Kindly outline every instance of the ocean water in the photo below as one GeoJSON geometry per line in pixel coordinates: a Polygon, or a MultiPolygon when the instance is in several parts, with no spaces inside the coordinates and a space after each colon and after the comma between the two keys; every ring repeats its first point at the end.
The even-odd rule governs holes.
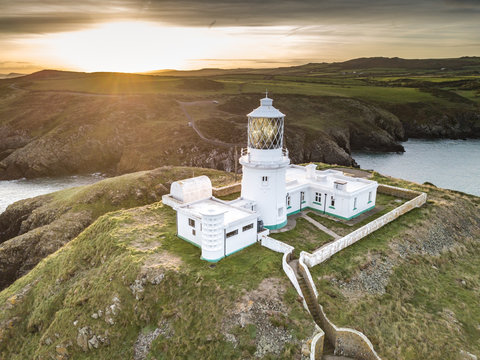
{"type": "Polygon", "coordinates": [[[30,180],[26,179],[0,181],[0,213],[2,213],[10,204],[19,200],[49,193],[63,189],[77,186],[91,184],[104,179],[103,175],[97,174],[92,174],[90,175],[74,176],[54,178],[43,178],[30,180]]]}
{"type": "Polygon", "coordinates": [[[480,196],[480,139],[456,140],[438,140],[412,139],[403,143],[406,153],[389,153],[355,152],[351,155],[363,169],[373,169],[379,173],[420,183],[429,182],[439,187],[456,190],[480,196]]]}

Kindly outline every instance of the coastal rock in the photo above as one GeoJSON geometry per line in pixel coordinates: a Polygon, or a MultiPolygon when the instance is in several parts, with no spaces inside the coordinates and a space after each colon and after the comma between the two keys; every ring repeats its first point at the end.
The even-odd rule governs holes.
{"type": "MultiPolygon", "coordinates": [[[[97,183],[72,190],[67,189],[56,193],[19,201],[9,206],[0,216],[0,290],[10,284],[19,277],[25,274],[36,265],[39,261],[57,250],[79,234],[99,216],[106,212],[118,209],[149,204],[160,200],[162,195],[168,193],[169,183],[179,178],[191,176],[191,171],[179,170],[177,175],[171,176],[171,168],[166,167],[144,172],[131,174],[116,178],[103,180],[97,183]]],[[[156,283],[161,281],[162,277],[160,273],[149,276],[147,280],[156,283]]]]}
{"type": "Polygon", "coordinates": [[[76,340],[78,346],[86,353],[89,349],[89,345],[88,341],[92,333],[91,329],[88,327],[82,327],[82,328],[78,330],[78,332],[76,340]]]}

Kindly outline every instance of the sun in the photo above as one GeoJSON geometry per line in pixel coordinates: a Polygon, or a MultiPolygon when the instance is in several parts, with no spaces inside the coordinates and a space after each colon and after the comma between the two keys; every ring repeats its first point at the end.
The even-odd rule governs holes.
{"type": "Polygon", "coordinates": [[[128,21],[102,24],[94,28],[78,31],[58,34],[50,38],[50,46],[53,56],[62,62],[65,66],[85,71],[143,72],[152,70],[173,68],[180,69],[187,67],[189,60],[202,58],[214,48],[222,46],[223,41],[208,34],[201,33],[209,30],[199,29],[192,31],[193,29],[162,26],[155,23],[128,21]]]}

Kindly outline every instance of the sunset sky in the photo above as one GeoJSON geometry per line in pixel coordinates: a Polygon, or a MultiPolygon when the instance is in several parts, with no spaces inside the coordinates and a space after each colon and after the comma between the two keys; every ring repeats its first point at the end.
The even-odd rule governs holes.
{"type": "Polygon", "coordinates": [[[309,62],[339,61],[359,57],[382,56],[412,58],[480,56],[480,0],[331,0],[285,1],[281,0],[245,1],[211,0],[197,1],[189,0],[157,1],[111,0],[93,1],[53,0],[45,1],[23,0],[8,1],[0,0],[0,73],[18,72],[27,73],[45,68],[68,69],[84,71],[114,71],[137,72],[168,68],[191,69],[206,67],[272,67],[301,64],[309,62]]]}

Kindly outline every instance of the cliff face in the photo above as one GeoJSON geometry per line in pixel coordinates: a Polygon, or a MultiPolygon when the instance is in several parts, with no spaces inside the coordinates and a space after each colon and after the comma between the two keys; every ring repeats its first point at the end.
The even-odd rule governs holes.
{"type": "Polygon", "coordinates": [[[401,121],[405,130],[406,137],[421,138],[476,138],[480,137],[480,110],[473,108],[447,108],[436,105],[421,103],[414,103],[410,104],[401,104],[388,107],[392,112],[396,114],[401,121]]]}
{"type": "MultiPolygon", "coordinates": [[[[204,79],[162,80],[137,75],[61,73],[57,72],[42,72],[13,80],[3,80],[0,84],[0,179],[30,178],[76,174],[101,171],[115,175],[167,165],[198,166],[233,171],[238,159],[233,145],[246,146],[247,113],[258,106],[259,93],[235,93],[219,80],[204,79]],[[149,81],[163,86],[170,81],[174,84],[158,93],[147,85],[149,81]],[[221,141],[228,144],[222,147],[207,139],[221,141]],[[194,129],[199,130],[207,140],[201,138],[194,129]],[[118,89],[128,90],[128,94],[120,93],[118,89]],[[49,90],[58,88],[74,90],[49,90]]],[[[400,142],[410,137],[480,137],[480,110],[475,102],[457,94],[419,81],[420,91],[399,92],[414,99],[408,103],[391,95],[379,98],[384,102],[363,98],[361,93],[355,93],[358,98],[351,97],[349,86],[339,85],[333,92],[347,91],[344,96],[299,95],[306,80],[299,77],[299,82],[291,81],[292,93],[275,93],[275,105],[286,114],[285,143],[294,162],[320,161],[342,165],[356,165],[350,155],[351,150],[404,151],[400,142]],[[413,101],[424,96],[425,102],[413,101]]],[[[362,82],[365,91],[374,91],[370,98],[376,98],[379,88],[385,91],[394,86],[402,91],[418,82],[374,82],[374,87],[366,80],[362,82]]],[[[311,87],[313,93],[323,88],[321,82],[319,87],[311,87]]],[[[355,85],[359,80],[350,79],[355,85]]]]}
{"type": "MultiPolygon", "coordinates": [[[[29,271],[41,260],[57,250],[79,234],[97,218],[106,212],[148,204],[161,200],[161,196],[168,193],[171,182],[180,179],[192,176],[192,168],[173,168],[165,167],[104,180],[95,184],[64,190],[51,194],[24,200],[12,204],[0,216],[0,289],[4,288],[29,271]]],[[[207,174],[215,181],[229,182],[232,176],[215,170],[195,169],[196,175],[207,174]]]]}
{"type": "MultiPolygon", "coordinates": [[[[0,119],[0,179],[30,178],[84,173],[100,171],[118,174],[154,168],[165,165],[179,165],[209,167],[232,171],[237,160],[233,146],[220,147],[200,139],[192,128],[176,100],[170,96],[155,96],[68,94],[49,92],[15,92],[11,95],[1,98],[0,119]]],[[[402,151],[402,147],[396,142],[404,137],[402,126],[396,117],[380,108],[350,99],[319,97],[278,96],[276,103],[287,113],[285,141],[294,162],[322,161],[344,165],[354,165],[349,150],[363,148],[392,151],[402,151]]],[[[192,105],[187,108],[203,133],[208,138],[237,143],[246,143],[246,119],[244,113],[258,105],[258,95],[224,96],[223,105],[206,107],[192,105]]]]}

